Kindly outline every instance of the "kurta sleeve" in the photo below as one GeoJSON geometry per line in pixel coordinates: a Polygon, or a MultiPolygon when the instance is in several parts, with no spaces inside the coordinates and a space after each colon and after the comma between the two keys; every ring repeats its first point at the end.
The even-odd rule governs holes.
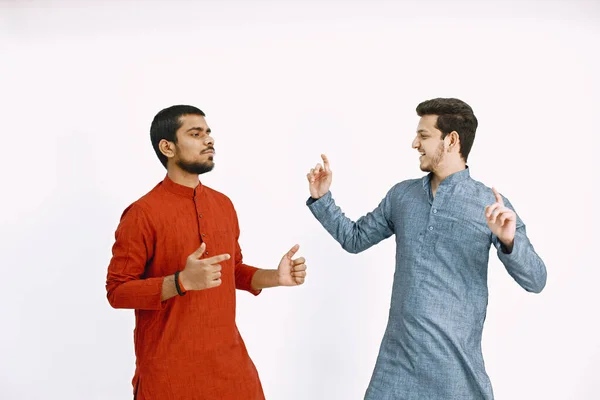
{"type": "Polygon", "coordinates": [[[306,203],[311,212],[322,225],[342,247],[346,251],[352,253],[359,253],[389,237],[394,233],[394,228],[392,220],[392,207],[396,185],[389,191],[384,199],[380,203],[377,208],[358,219],[356,222],[345,216],[339,206],[337,206],[330,191],[317,200],[309,198],[306,203]]]}
{"type": "MultiPolygon", "coordinates": [[[[526,226],[517,214],[515,239],[512,251],[508,253],[505,247],[495,235],[492,236],[493,243],[497,250],[498,257],[504,265],[508,272],[522,288],[530,292],[538,293],[542,291],[545,286],[547,278],[547,273],[545,265],[543,261],[536,252],[529,240],[526,233],[526,226]]],[[[504,197],[505,206],[514,211],[512,204],[504,197]]]]}
{"type": "Polygon", "coordinates": [[[148,261],[152,259],[154,248],[154,233],[147,215],[140,206],[134,203],[124,211],[115,234],[115,242],[112,248],[112,257],[108,269],[106,285],[107,297],[111,306],[115,308],[157,310],[163,308],[163,302],[161,302],[163,277],[142,279],[148,261]]]}
{"type": "Polygon", "coordinates": [[[234,223],[235,245],[235,253],[234,257],[235,269],[235,283],[236,289],[247,291],[257,296],[261,291],[252,289],[251,281],[258,268],[248,265],[243,263],[243,256],[239,242],[240,230],[237,215],[232,205],[234,223]]]}

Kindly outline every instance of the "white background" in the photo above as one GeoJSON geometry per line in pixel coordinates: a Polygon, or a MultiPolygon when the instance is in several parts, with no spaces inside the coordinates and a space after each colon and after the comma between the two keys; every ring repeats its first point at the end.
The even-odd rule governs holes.
{"type": "Polygon", "coordinates": [[[0,399],[129,399],[133,369],[133,311],[109,308],[104,287],[114,232],[123,209],[162,180],[165,172],[150,146],[149,125],[156,111],[174,104],[193,104],[204,110],[217,142],[217,166],[202,182],[229,195],[237,209],[242,229],[241,243],[247,263],[272,269],[296,241],[309,264],[309,277],[304,287],[266,290],[259,298],[239,292],[237,322],[260,374],[268,400],[361,400],[370,378],[387,319],[394,266],[393,239],[357,255],[346,254],[316,222],[304,204],[308,194],[305,175],[324,151],[330,157],[334,173],[333,194],[346,213],[355,219],[374,208],[394,182],[420,176],[417,152],[410,148],[418,120],[414,110],[418,102],[435,97],[459,97],[473,106],[480,124],[469,162],[473,178],[495,186],[511,200],[528,227],[529,237],[548,267],[548,285],[541,295],[528,294],[513,281],[492,253],[489,276],[490,298],[482,348],[497,399],[600,399],[600,316],[598,299],[598,170],[600,10],[599,1],[419,1],[241,1],[121,2],[0,1],[0,129],[2,148],[0,287],[0,399]]]}

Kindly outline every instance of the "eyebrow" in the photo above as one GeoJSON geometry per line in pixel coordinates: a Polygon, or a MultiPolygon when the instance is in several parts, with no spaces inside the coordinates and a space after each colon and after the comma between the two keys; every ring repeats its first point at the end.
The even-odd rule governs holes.
{"type": "MultiPolygon", "coordinates": [[[[203,127],[193,127],[189,129],[185,132],[195,131],[193,130],[202,131],[200,132],[204,131],[204,129],[203,127]]],[[[207,133],[211,133],[212,132],[210,128],[209,127],[206,131],[207,133]]]]}

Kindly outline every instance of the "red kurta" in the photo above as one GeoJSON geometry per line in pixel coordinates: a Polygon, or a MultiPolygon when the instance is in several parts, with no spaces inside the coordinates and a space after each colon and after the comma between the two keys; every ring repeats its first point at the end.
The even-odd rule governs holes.
{"type": "Polygon", "coordinates": [[[256,369],[248,354],[235,322],[235,288],[246,290],[256,295],[260,292],[252,290],[251,283],[256,268],[243,264],[241,250],[238,243],[239,227],[236,212],[228,197],[201,184],[193,189],[175,183],[167,177],[161,183],[125,210],[115,234],[116,239],[107,277],[107,297],[112,307],[135,309],[136,325],[134,336],[136,360],[136,370],[133,382],[137,400],[245,400],[263,400],[264,396],[256,369]],[[187,257],[199,247],[202,242],[206,243],[206,257],[227,253],[231,255],[230,259],[222,262],[222,283],[219,287],[198,291],[188,291],[185,296],[176,296],[161,303],[163,278],[184,268],[187,257]]]}

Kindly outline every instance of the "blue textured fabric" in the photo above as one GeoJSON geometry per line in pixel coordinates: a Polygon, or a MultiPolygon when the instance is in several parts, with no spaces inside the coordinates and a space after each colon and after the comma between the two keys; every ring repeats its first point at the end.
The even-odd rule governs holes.
{"type": "MultiPolygon", "coordinates": [[[[334,201],[330,192],[317,200],[309,199],[307,204],[312,213],[347,252],[358,253],[393,235],[396,239],[396,264],[388,325],[382,341],[377,361],[365,398],[371,400],[447,400],[493,399],[492,386],[485,370],[481,349],[481,341],[488,300],[487,271],[490,248],[493,243],[501,261],[511,276],[527,291],[540,292],[546,284],[546,268],[527,237],[524,223],[518,218],[513,250],[510,255],[488,227],[485,216],[485,207],[496,202],[492,190],[481,183],[472,179],[468,168],[443,179],[433,198],[430,184],[431,174],[419,179],[403,181],[392,188],[376,209],[354,222],[346,217],[334,201]]],[[[505,205],[514,210],[509,201],[504,198],[505,205]]]]}

